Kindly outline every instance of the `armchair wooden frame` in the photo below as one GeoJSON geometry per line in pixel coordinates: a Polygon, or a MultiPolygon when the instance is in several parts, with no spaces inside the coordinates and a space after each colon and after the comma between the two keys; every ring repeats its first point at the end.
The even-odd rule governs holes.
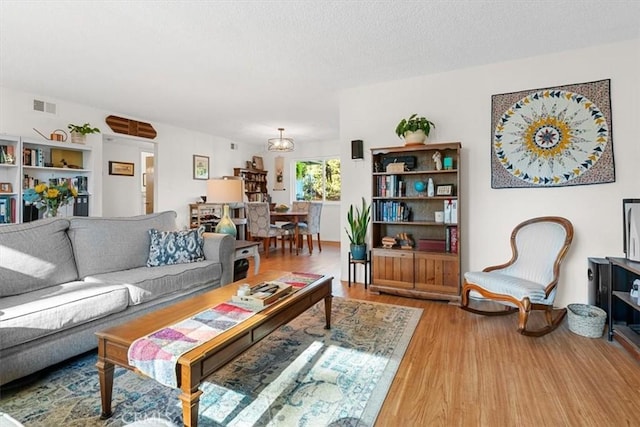
{"type": "MultiPolygon", "coordinates": [[[[492,292],[478,284],[469,281],[465,278],[462,289],[461,308],[472,313],[487,315],[504,315],[519,312],[517,331],[526,336],[542,336],[556,329],[565,317],[567,308],[553,309],[553,297],[549,304],[531,302],[529,295],[519,299],[511,295],[492,292]],[[497,302],[506,306],[504,310],[485,310],[468,306],[470,301],[469,295],[470,291],[475,291],[485,299],[497,302]],[[543,310],[546,325],[539,329],[533,330],[527,329],[527,324],[531,310],[543,310]]],[[[519,253],[517,243],[518,234],[523,228],[536,223],[549,222],[558,224],[564,228],[565,233],[564,242],[558,250],[553,267],[552,279],[545,287],[545,300],[549,299],[558,284],[561,264],[565,257],[573,239],[573,227],[570,221],[562,217],[550,216],[531,218],[519,224],[512,231],[510,241],[512,252],[511,260],[503,264],[487,267],[481,271],[488,272],[502,270],[513,265],[518,261],[519,253]]]]}

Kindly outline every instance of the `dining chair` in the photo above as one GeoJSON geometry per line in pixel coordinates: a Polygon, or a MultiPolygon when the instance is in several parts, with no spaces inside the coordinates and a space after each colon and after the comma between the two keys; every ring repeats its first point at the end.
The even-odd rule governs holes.
{"type": "Polygon", "coordinates": [[[318,242],[318,249],[321,253],[320,227],[322,206],[322,202],[308,202],[308,214],[304,223],[304,227],[299,224],[299,232],[300,236],[306,235],[310,255],[313,251],[313,235],[316,234],[318,242]]]}
{"type": "Polygon", "coordinates": [[[290,237],[291,234],[289,230],[272,224],[270,215],[269,204],[265,202],[248,202],[246,205],[247,212],[248,230],[252,239],[261,238],[264,246],[265,257],[268,259],[271,239],[280,237],[282,244],[282,252],[284,255],[284,243],[285,237],[290,237]]]}
{"type": "Polygon", "coordinates": [[[556,329],[566,315],[566,308],[554,309],[553,305],[557,290],[561,264],[571,244],[573,236],[573,227],[570,221],[561,217],[546,216],[529,219],[517,225],[511,233],[512,258],[504,264],[487,267],[479,272],[468,272],[464,274],[461,308],[477,314],[490,315],[501,315],[519,312],[517,332],[530,336],[542,336],[556,329]],[[543,327],[533,330],[526,328],[531,310],[544,310],[544,319],[546,323],[543,327]],[[492,301],[505,306],[502,310],[488,310],[469,306],[471,300],[492,301]]]}

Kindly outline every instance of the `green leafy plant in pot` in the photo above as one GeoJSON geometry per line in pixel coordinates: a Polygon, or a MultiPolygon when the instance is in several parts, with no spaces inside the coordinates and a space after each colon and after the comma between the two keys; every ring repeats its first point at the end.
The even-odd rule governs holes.
{"type": "Polygon", "coordinates": [[[413,114],[407,119],[402,119],[396,127],[396,134],[401,138],[405,138],[405,145],[412,145],[423,144],[426,139],[429,135],[431,129],[435,127],[434,123],[423,117],[418,117],[417,114],[413,114]]]}
{"type": "Polygon", "coordinates": [[[68,127],[71,133],[71,139],[73,143],[79,143],[84,144],[86,141],[86,134],[100,133],[100,130],[96,127],[91,127],[90,123],[86,123],[82,125],[69,124],[68,127]]]}
{"type": "Polygon", "coordinates": [[[370,205],[367,205],[364,198],[362,198],[362,204],[361,208],[355,207],[351,205],[347,214],[347,219],[350,227],[345,229],[351,243],[350,248],[351,254],[353,259],[360,260],[366,259],[366,235],[370,219],[370,205]]]}

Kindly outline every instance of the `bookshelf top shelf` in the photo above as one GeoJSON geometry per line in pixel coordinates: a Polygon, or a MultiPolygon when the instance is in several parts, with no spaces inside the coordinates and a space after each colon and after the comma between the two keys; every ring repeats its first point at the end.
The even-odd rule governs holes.
{"type": "Polygon", "coordinates": [[[377,155],[395,153],[410,153],[418,151],[453,150],[458,150],[462,147],[460,142],[444,142],[442,143],[429,143],[414,145],[397,146],[383,147],[371,148],[372,155],[377,155]]]}
{"type": "Polygon", "coordinates": [[[23,144],[28,148],[33,146],[37,147],[42,146],[61,149],[66,150],[87,152],[92,150],[91,146],[79,144],[67,143],[63,143],[47,140],[39,140],[23,139],[23,144]]]}
{"type": "Polygon", "coordinates": [[[77,173],[86,173],[91,172],[90,170],[86,169],[64,168],[56,167],[47,167],[35,166],[23,165],[24,170],[25,169],[33,170],[50,171],[60,172],[77,173]]]}
{"type": "Polygon", "coordinates": [[[373,176],[380,176],[401,175],[413,175],[436,174],[457,174],[459,170],[455,169],[450,169],[444,170],[420,170],[414,171],[392,172],[373,172],[373,176]]]}

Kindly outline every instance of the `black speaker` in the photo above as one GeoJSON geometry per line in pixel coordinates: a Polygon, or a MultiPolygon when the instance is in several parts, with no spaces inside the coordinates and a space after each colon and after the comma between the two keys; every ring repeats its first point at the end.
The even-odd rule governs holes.
{"type": "Polygon", "coordinates": [[[351,143],[351,149],[352,159],[362,159],[364,158],[363,145],[363,141],[361,140],[352,140],[351,143]]]}

